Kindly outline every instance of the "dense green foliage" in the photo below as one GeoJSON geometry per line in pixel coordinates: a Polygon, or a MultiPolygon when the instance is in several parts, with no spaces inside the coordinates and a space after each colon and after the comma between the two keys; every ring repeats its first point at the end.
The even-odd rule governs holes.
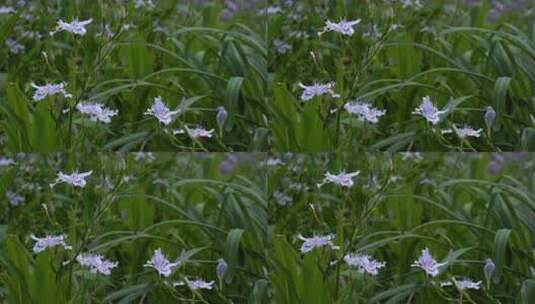
{"type": "Polygon", "coordinates": [[[464,278],[482,282],[480,290],[466,289],[462,292],[464,303],[531,303],[535,302],[533,264],[535,258],[533,254],[535,198],[534,155],[498,154],[449,154],[427,153],[420,155],[391,155],[387,154],[349,155],[297,155],[289,157],[269,174],[271,200],[269,221],[273,227],[272,246],[269,257],[271,270],[269,277],[276,303],[460,303],[461,293],[454,286],[441,287],[440,283],[454,277],[458,280],[464,278]],[[376,276],[366,275],[347,265],[343,260],[344,254],[358,252],[387,263],[376,276]],[[426,246],[438,262],[448,262],[436,277],[426,276],[422,270],[411,266],[426,246]],[[333,243],[341,248],[333,251],[328,247],[317,248],[303,254],[298,251],[303,242],[296,237],[300,234],[305,237],[335,235],[333,243]],[[344,187],[334,184],[326,184],[318,188],[325,172],[337,173],[344,170],[360,172],[352,187],[344,187]],[[494,260],[495,270],[487,283],[482,268],[487,258],[494,260]]]}
{"type": "Polygon", "coordinates": [[[0,14],[0,45],[5,46],[7,39],[14,39],[26,48],[14,55],[7,46],[0,48],[0,130],[5,136],[5,145],[9,151],[80,151],[90,149],[102,150],[191,151],[261,150],[266,134],[261,114],[266,112],[266,50],[263,37],[264,15],[253,11],[236,14],[229,20],[220,20],[222,6],[219,0],[210,5],[200,5],[177,0],[157,1],[158,6],[135,8],[134,1],[35,1],[15,14],[0,14]],[[97,123],[77,111],[76,106],[83,102],[96,102],[119,112],[109,124],[97,123]],[[66,90],[74,96],[68,99],[56,95],[40,101],[31,100],[35,89],[29,85],[33,82],[38,84],[67,82],[66,90]],[[170,109],[180,111],[166,127],[151,116],[143,115],[158,95],[170,109]],[[75,18],[81,20],[92,19],[84,36],[64,32],[48,35],[55,29],[58,18],[70,23],[75,18]],[[215,130],[213,138],[197,138],[187,134],[175,135],[172,130],[200,127],[215,130]],[[221,130],[216,124],[217,107],[224,107],[229,115],[221,130]],[[28,31],[41,38],[28,37],[28,31]],[[26,13],[31,14],[31,19],[24,18],[26,13]]]}
{"type": "Polygon", "coordinates": [[[55,154],[45,157],[34,155],[20,155],[15,158],[16,164],[0,168],[1,223],[0,228],[0,299],[9,303],[181,303],[194,299],[201,303],[264,303],[267,296],[267,283],[262,270],[267,258],[267,205],[262,174],[258,165],[260,154],[232,155],[168,154],[161,153],[153,155],[100,154],[96,156],[55,154]],[[119,263],[109,276],[91,273],[86,267],[81,267],[75,259],[78,253],[101,253],[105,258],[119,263]],[[155,270],[144,266],[156,248],[160,248],[170,261],[181,260],[170,277],[159,276],[155,270]],[[62,183],[50,188],[59,170],[69,174],[73,169],[94,170],[83,189],[62,183]],[[73,247],[70,251],[57,246],[38,253],[33,252],[31,234],[38,236],[65,234],[67,244],[73,247]],[[213,290],[198,290],[194,293],[185,286],[172,287],[172,283],[186,279],[200,278],[215,282],[213,290]],[[222,279],[216,276],[216,263],[221,257],[229,265],[222,279]],[[24,201],[15,206],[6,197],[7,190],[23,197],[24,201]]]}
{"type": "Polygon", "coordinates": [[[281,12],[269,15],[268,29],[270,44],[269,69],[271,73],[274,108],[271,124],[275,151],[288,151],[325,152],[337,150],[450,151],[506,151],[533,150],[535,141],[535,28],[533,4],[528,1],[419,1],[422,5],[421,9],[414,5],[403,8],[402,2],[414,3],[418,1],[361,1],[357,0],[299,1],[286,5],[282,1],[272,1],[284,7],[281,12]],[[352,100],[367,103],[387,112],[377,123],[364,122],[344,110],[344,105],[352,100]],[[429,96],[438,109],[448,109],[438,125],[431,125],[423,117],[412,114],[425,96],[429,96]],[[299,87],[299,82],[305,85],[335,83],[334,92],[342,96],[336,99],[326,94],[305,102],[300,99],[303,89],[299,87]],[[355,33],[350,36],[331,31],[318,35],[323,30],[327,20],[338,22],[360,20],[358,25],[353,26],[355,33]],[[442,129],[454,129],[453,125],[458,128],[468,125],[482,131],[479,138],[469,137],[462,139],[453,132],[442,134],[442,129]],[[485,126],[484,115],[488,106],[496,110],[496,118],[491,126],[485,126]],[[496,5],[516,8],[491,17],[488,15],[496,5]]]}
{"type": "Polygon", "coordinates": [[[8,0],[0,2],[0,289],[0,303],[214,303],[221,304],[478,303],[535,303],[535,154],[519,151],[535,151],[535,2],[526,0],[217,0],[8,0]]]}

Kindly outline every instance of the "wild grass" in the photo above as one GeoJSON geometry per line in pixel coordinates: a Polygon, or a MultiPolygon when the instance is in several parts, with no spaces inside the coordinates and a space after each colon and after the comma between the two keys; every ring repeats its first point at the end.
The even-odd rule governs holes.
{"type": "Polygon", "coordinates": [[[0,195],[1,199],[0,240],[0,300],[11,303],[266,303],[267,283],[263,270],[267,257],[267,205],[261,168],[257,164],[263,156],[252,154],[138,154],[101,154],[94,155],[58,153],[46,156],[30,154],[13,156],[14,164],[0,167],[0,195]],[[102,254],[105,258],[118,263],[109,276],[93,272],[77,263],[76,256],[81,253],[102,254]],[[66,250],[58,246],[36,253],[31,250],[35,243],[30,237],[31,233],[43,238],[45,234],[66,234],[66,243],[73,248],[66,250]],[[60,183],[53,188],[48,185],[55,181],[57,172],[69,173],[76,169],[83,171],[93,170],[85,187],[80,188],[60,183]],[[171,262],[180,261],[169,277],[160,276],[155,269],[143,266],[158,247],[171,262]],[[215,281],[212,290],[200,289],[193,291],[186,286],[173,287],[172,283],[183,282],[185,278],[215,281]],[[228,265],[222,277],[215,274],[218,259],[224,259],[228,265]],[[8,191],[25,199],[16,206],[6,194],[8,191]]]}
{"type": "MultiPolygon", "coordinates": [[[[35,1],[16,9],[15,13],[0,15],[0,40],[2,61],[0,65],[0,132],[4,134],[4,147],[10,151],[38,151],[42,152],[101,150],[138,151],[252,151],[264,150],[266,131],[262,116],[266,106],[266,49],[264,35],[264,15],[255,10],[239,12],[224,20],[220,17],[224,7],[221,0],[201,4],[196,1],[155,1],[153,9],[147,5],[136,8],[134,1],[84,1],[35,1]],[[96,102],[119,112],[109,124],[97,123],[77,111],[76,106],[83,102],[96,102]],[[74,96],[69,99],[55,96],[39,101],[32,100],[34,89],[29,85],[33,82],[38,84],[67,82],[66,90],[74,96]],[[167,126],[144,114],[158,95],[168,107],[179,112],[167,126]],[[82,20],[93,19],[84,36],[63,32],[50,36],[49,32],[55,29],[57,20],[71,21],[75,18],[82,20]],[[212,138],[200,138],[188,132],[184,134],[172,134],[177,130],[193,129],[199,126],[207,130],[214,129],[212,138]],[[15,55],[6,45],[6,39],[11,39],[25,47],[15,55]],[[224,107],[228,117],[220,127],[215,118],[219,107],[224,107]]],[[[9,1],[12,6],[18,1],[9,1]]]]}
{"type": "Polygon", "coordinates": [[[283,1],[271,1],[282,10],[269,15],[268,36],[270,48],[269,67],[272,83],[273,104],[271,125],[274,151],[326,152],[338,150],[347,151],[410,151],[531,151],[534,143],[535,57],[534,5],[526,1],[420,1],[422,5],[403,7],[402,1],[333,1],[300,1],[287,4],[283,1]],[[345,111],[344,105],[351,101],[368,103],[386,112],[377,123],[364,122],[345,111]],[[299,98],[303,91],[298,84],[331,83],[335,83],[334,92],[341,97],[335,99],[326,94],[305,102],[299,98]],[[412,114],[425,96],[429,97],[439,110],[448,109],[437,125],[431,125],[423,117],[412,114]],[[361,20],[352,36],[331,32],[318,35],[324,28],[326,21],[339,22],[344,19],[348,21],[361,20]],[[461,138],[456,132],[465,125],[481,131],[480,137],[461,138]],[[484,117],[487,107],[493,107],[497,117],[489,124],[484,117]],[[443,129],[451,129],[449,134],[442,134],[443,129]]]}
{"type": "Polygon", "coordinates": [[[440,153],[410,154],[365,154],[364,155],[332,154],[300,154],[281,157],[282,163],[272,169],[269,175],[270,211],[270,224],[273,228],[269,275],[275,303],[532,303],[534,299],[533,252],[533,228],[532,217],[535,207],[533,167],[535,163],[533,154],[440,153]],[[346,254],[355,252],[368,255],[387,264],[376,275],[364,274],[355,267],[349,267],[343,258],[346,254]],[[428,248],[437,261],[447,263],[436,277],[426,275],[421,269],[411,266],[424,248],[428,248]],[[336,174],[344,170],[348,172],[361,171],[351,188],[331,183],[318,187],[327,171],[336,174]],[[328,246],[316,248],[306,253],[299,252],[303,242],[298,236],[308,237],[334,235],[332,243],[340,248],[335,251],[328,246]],[[481,281],[481,288],[460,290],[454,287],[440,284],[454,278],[458,280],[468,278],[476,282],[481,281]],[[484,274],[484,266],[489,258],[496,264],[488,281],[484,274]]]}

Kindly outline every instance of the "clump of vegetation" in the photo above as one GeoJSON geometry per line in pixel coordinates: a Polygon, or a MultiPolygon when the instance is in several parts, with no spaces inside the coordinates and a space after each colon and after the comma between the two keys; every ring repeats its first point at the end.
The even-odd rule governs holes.
{"type": "Polygon", "coordinates": [[[263,269],[267,259],[267,204],[261,167],[256,164],[263,159],[261,155],[219,154],[101,154],[91,156],[82,154],[71,155],[59,154],[44,156],[28,154],[1,159],[0,172],[0,287],[0,300],[12,303],[189,303],[266,303],[268,282],[263,269]]]}
{"type": "Polygon", "coordinates": [[[534,15],[533,4],[526,1],[352,1],[275,1],[270,10],[268,27],[270,51],[269,69],[272,76],[273,116],[271,123],[274,149],[278,151],[305,151],[310,152],[342,150],[443,151],[506,151],[533,150],[535,139],[535,72],[534,15]]]}
{"type": "Polygon", "coordinates": [[[535,198],[533,190],[535,158],[533,154],[440,153],[410,154],[369,154],[358,155],[328,154],[287,155],[270,162],[276,164],[269,173],[270,223],[273,229],[269,276],[275,303],[532,303],[535,298],[535,289],[532,216],[535,210],[535,198]]]}
{"type": "Polygon", "coordinates": [[[11,5],[1,6],[0,29],[0,54],[4,59],[0,64],[0,131],[3,135],[3,144],[10,151],[84,151],[88,150],[155,151],[244,151],[263,150],[262,145],[265,141],[266,131],[262,114],[266,112],[266,47],[264,41],[264,15],[261,6],[247,6],[248,10],[231,11],[219,1],[200,2],[194,1],[85,1],[10,1],[11,5]]]}

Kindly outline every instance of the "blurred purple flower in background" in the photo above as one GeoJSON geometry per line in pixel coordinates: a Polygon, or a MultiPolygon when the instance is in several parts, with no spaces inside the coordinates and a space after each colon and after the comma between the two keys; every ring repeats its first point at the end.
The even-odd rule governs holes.
{"type": "MultiPolygon", "coordinates": [[[[227,21],[233,18],[237,14],[241,12],[248,11],[253,11],[258,8],[266,1],[263,0],[221,0],[223,8],[221,14],[221,20],[227,21]]],[[[193,3],[199,5],[207,5],[213,3],[213,0],[194,0],[193,3]]]]}
{"type": "Polygon", "coordinates": [[[238,156],[234,154],[229,154],[226,159],[220,163],[219,169],[221,174],[227,174],[231,173],[237,164],[238,164],[239,160],[238,156]]]}
{"type": "Polygon", "coordinates": [[[516,152],[512,153],[495,153],[491,154],[489,162],[487,168],[487,172],[492,175],[496,175],[501,171],[506,168],[511,164],[515,162],[520,160],[525,157],[526,153],[522,152],[516,152]]]}
{"type": "MultiPolygon", "coordinates": [[[[491,0],[491,8],[488,17],[490,21],[495,21],[507,14],[513,12],[522,12],[529,13],[528,5],[531,0],[491,0]]],[[[480,5],[484,2],[480,0],[466,0],[466,4],[474,6],[476,5],[480,5]]]]}
{"type": "Polygon", "coordinates": [[[5,194],[9,201],[11,205],[16,206],[21,205],[19,204],[24,203],[25,199],[25,198],[10,190],[7,190],[5,194]]]}

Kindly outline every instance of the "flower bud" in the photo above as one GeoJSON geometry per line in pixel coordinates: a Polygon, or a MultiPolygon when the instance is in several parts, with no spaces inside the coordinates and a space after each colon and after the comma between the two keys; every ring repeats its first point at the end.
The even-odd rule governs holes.
{"type": "Polygon", "coordinates": [[[495,265],[493,261],[490,259],[486,259],[486,262],[483,269],[484,271],[485,278],[488,280],[486,281],[490,280],[495,269],[495,265]]]}
{"type": "Polygon", "coordinates": [[[222,258],[218,260],[218,263],[216,267],[216,273],[219,278],[222,278],[225,274],[228,267],[228,266],[224,259],[223,260],[222,258]]]}
{"type": "Polygon", "coordinates": [[[219,128],[222,129],[227,119],[228,115],[228,114],[225,108],[223,107],[218,107],[218,111],[216,115],[216,122],[219,128]]]}
{"type": "Polygon", "coordinates": [[[490,106],[489,105],[486,109],[486,111],[484,117],[487,128],[490,129],[496,117],[496,113],[494,109],[490,106]]]}

